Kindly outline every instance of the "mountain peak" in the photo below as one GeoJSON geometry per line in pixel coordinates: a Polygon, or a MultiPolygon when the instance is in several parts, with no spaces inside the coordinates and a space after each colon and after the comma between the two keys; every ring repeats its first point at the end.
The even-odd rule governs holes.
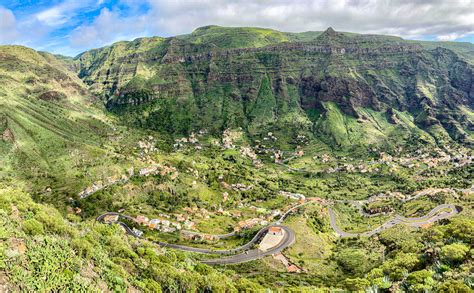
{"type": "Polygon", "coordinates": [[[336,31],[331,27],[329,27],[325,30],[324,34],[331,36],[335,36],[336,35],[336,31]]]}
{"type": "Polygon", "coordinates": [[[332,27],[328,27],[320,36],[318,36],[319,41],[328,42],[340,41],[343,36],[343,34],[335,31],[332,27]]]}
{"type": "Polygon", "coordinates": [[[205,25],[207,26],[202,26],[195,29],[193,32],[198,32],[207,31],[211,29],[218,28],[220,28],[220,26],[214,25],[205,25]]]}

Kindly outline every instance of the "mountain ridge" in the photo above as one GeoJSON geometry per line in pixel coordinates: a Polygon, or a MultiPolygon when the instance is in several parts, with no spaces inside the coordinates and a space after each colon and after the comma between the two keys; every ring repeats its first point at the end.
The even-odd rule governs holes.
{"type": "MultiPolygon", "coordinates": [[[[336,145],[353,145],[336,137],[341,133],[324,132],[335,127],[322,127],[327,121],[327,108],[322,103],[331,102],[351,119],[361,119],[370,123],[353,127],[357,133],[366,134],[379,126],[362,114],[367,107],[377,111],[408,111],[415,126],[439,142],[452,139],[472,143],[472,120],[462,111],[472,111],[472,65],[466,58],[466,50],[462,54],[446,48],[427,49],[426,44],[407,41],[397,37],[343,33],[329,29],[303,42],[275,30],[252,28],[228,28],[208,26],[194,30],[192,34],[166,38],[152,38],[120,43],[81,54],[74,60],[79,75],[95,94],[101,97],[108,108],[131,123],[156,130],[171,130],[173,134],[186,133],[217,121],[210,129],[216,133],[228,127],[243,127],[253,139],[265,132],[286,128],[301,131],[306,135],[321,136],[329,143],[337,141],[336,145]],[[271,109],[257,119],[252,111],[257,104],[263,106],[268,102],[271,109]],[[171,126],[156,121],[163,115],[176,116],[164,118],[171,126]],[[257,98],[263,85],[267,98],[257,98]],[[323,114],[309,120],[308,112],[323,114]],[[252,129],[262,129],[260,133],[252,133],[252,129]],[[292,123],[298,120],[307,126],[292,123]],[[451,111],[442,111],[445,106],[451,111]],[[207,120],[199,117],[214,117],[207,120]],[[461,112],[457,106],[465,107],[461,112]],[[262,82],[269,78],[267,85],[262,82]]],[[[403,123],[403,128],[414,128],[403,123]]]]}

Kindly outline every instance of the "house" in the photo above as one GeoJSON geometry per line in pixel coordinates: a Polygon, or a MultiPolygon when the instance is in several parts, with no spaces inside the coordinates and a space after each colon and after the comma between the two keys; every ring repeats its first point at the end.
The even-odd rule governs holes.
{"type": "Polygon", "coordinates": [[[270,227],[268,231],[268,233],[272,235],[277,236],[283,235],[283,231],[282,231],[281,227],[277,227],[273,226],[275,227],[270,227]]]}
{"type": "Polygon", "coordinates": [[[150,219],[150,224],[152,224],[157,225],[161,223],[161,220],[159,219],[152,219],[151,221],[150,219]]]}
{"type": "Polygon", "coordinates": [[[104,222],[107,223],[113,223],[118,221],[119,217],[118,215],[106,215],[103,219],[104,222]]]}
{"type": "Polygon", "coordinates": [[[152,229],[157,229],[159,225],[162,222],[158,219],[153,219],[149,221],[148,227],[152,229]]]}
{"type": "Polygon", "coordinates": [[[181,214],[177,214],[176,216],[176,220],[179,222],[183,222],[187,220],[186,219],[185,216],[181,214]]]}
{"type": "Polygon", "coordinates": [[[177,230],[181,230],[182,227],[180,223],[171,222],[171,225],[175,227],[177,230]]]}
{"type": "Polygon", "coordinates": [[[293,264],[287,267],[287,271],[291,273],[296,273],[300,272],[300,269],[295,265],[293,264]]]}
{"type": "Polygon", "coordinates": [[[143,232],[135,228],[132,229],[132,230],[134,234],[138,237],[141,237],[143,234],[143,232]]]}
{"type": "Polygon", "coordinates": [[[305,196],[304,195],[299,193],[295,193],[284,191],[280,191],[279,194],[288,198],[295,200],[305,200],[305,196]]]}
{"type": "Polygon", "coordinates": [[[146,217],[142,215],[138,215],[140,216],[137,216],[135,220],[138,224],[143,225],[147,225],[149,221],[150,220],[146,217]]]}
{"type": "Polygon", "coordinates": [[[171,227],[167,226],[163,226],[161,230],[162,232],[167,233],[175,232],[176,230],[176,228],[171,227]]]}
{"type": "Polygon", "coordinates": [[[281,215],[282,214],[280,210],[274,210],[273,212],[272,210],[271,217],[276,217],[281,215]]]}
{"type": "Polygon", "coordinates": [[[251,228],[258,224],[261,220],[262,219],[256,218],[252,218],[254,219],[243,220],[245,221],[240,221],[239,220],[238,225],[234,230],[237,231],[241,231],[239,230],[251,228]]]}
{"type": "Polygon", "coordinates": [[[151,166],[151,167],[140,169],[139,174],[141,176],[146,176],[152,173],[153,173],[157,172],[158,168],[157,166],[151,166]]]}

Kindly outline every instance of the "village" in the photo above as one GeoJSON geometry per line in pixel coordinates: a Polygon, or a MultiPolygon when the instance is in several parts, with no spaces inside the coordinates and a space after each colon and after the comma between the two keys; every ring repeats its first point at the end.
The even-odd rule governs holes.
{"type": "MultiPolygon", "coordinates": [[[[395,150],[395,155],[388,154],[375,148],[371,148],[370,152],[379,158],[368,161],[350,159],[343,156],[333,156],[328,153],[313,156],[312,158],[315,163],[325,165],[333,165],[322,170],[321,172],[330,174],[331,173],[344,172],[375,173],[380,172],[382,166],[387,166],[393,173],[402,168],[417,170],[432,170],[438,167],[443,166],[455,168],[459,168],[473,163],[474,157],[468,149],[456,148],[447,145],[443,149],[438,147],[426,149],[418,149],[414,152],[407,152],[401,147],[395,150]]],[[[295,159],[305,156],[304,148],[308,143],[308,138],[303,135],[298,135],[294,142],[296,146],[294,151],[285,151],[278,149],[273,145],[279,140],[271,131],[264,136],[262,141],[256,140],[254,146],[248,146],[236,143],[241,141],[243,133],[241,129],[234,130],[226,129],[223,133],[222,141],[217,140],[213,140],[212,145],[227,149],[231,149],[238,148],[242,157],[251,159],[254,166],[258,168],[263,165],[262,161],[259,155],[268,156],[275,164],[285,165],[295,159]]],[[[190,146],[197,150],[202,150],[204,145],[200,143],[200,138],[207,134],[207,130],[200,130],[197,134],[193,133],[187,138],[176,139],[174,146],[175,150],[179,150],[190,146]]],[[[290,170],[298,171],[301,169],[295,169],[290,167],[290,170]]],[[[441,169],[437,172],[443,172],[441,169]]]]}
{"type": "MultiPolygon", "coordinates": [[[[472,163],[474,158],[466,149],[454,149],[447,146],[444,150],[439,148],[431,149],[430,152],[419,149],[413,154],[404,154],[401,148],[397,150],[398,155],[390,155],[384,152],[380,152],[376,149],[370,149],[380,158],[366,162],[361,161],[355,162],[348,162],[348,158],[333,156],[326,153],[311,158],[320,164],[335,166],[323,169],[325,173],[344,172],[355,172],[366,173],[379,172],[382,165],[394,170],[401,168],[419,168],[422,164],[428,169],[443,166],[458,168],[472,163]]],[[[155,175],[168,176],[173,181],[180,175],[175,167],[155,162],[152,155],[158,151],[155,146],[156,141],[151,135],[138,142],[137,149],[142,162],[149,165],[136,169],[132,166],[126,170],[126,174],[111,176],[95,182],[90,186],[78,193],[79,198],[83,199],[112,185],[127,183],[133,176],[143,177],[155,175]]],[[[183,214],[171,215],[165,215],[159,218],[149,219],[144,216],[137,217],[137,223],[158,231],[168,233],[185,230],[194,230],[196,225],[190,217],[208,219],[211,212],[203,208],[188,208],[183,209],[183,214]]],[[[258,226],[265,226],[281,214],[281,210],[266,210],[249,205],[247,209],[254,210],[258,217],[242,220],[242,213],[238,211],[228,211],[220,207],[211,213],[218,215],[228,216],[239,220],[233,230],[236,232],[258,226]]],[[[240,146],[240,156],[251,159],[254,165],[262,164],[256,153],[270,154],[275,163],[283,164],[305,155],[303,148],[299,146],[292,152],[285,152],[269,149],[258,145],[252,148],[248,146],[240,146]]],[[[230,192],[246,192],[252,189],[254,185],[239,183],[226,184],[221,174],[219,178],[220,186],[228,191],[222,192],[222,202],[227,202],[230,196],[230,192]]],[[[175,141],[174,148],[179,149],[190,145],[197,149],[203,149],[199,139],[207,134],[207,130],[202,130],[197,133],[191,133],[189,137],[180,138],[175,141]]],[[[236,148],[235,142],[241,138],[242,134],[241,130],[232,130],[226,129],[221,144],[217,140],[213,143],[224,148],[236,148]]],[[[369,198],[366,202],[382,199],[388,197],[394,197],[404,200],[409,200],[413,197],[440,192],[436,190],[430,192],[422,191],[408,197],[398,192],[389,192],[369,198]]],[[[291,200],[303,202],[307,199],[303,194],[280,190],[278,194],[291,200]]],[[[198,240],[213,241],[212,237],[205,234],[184,233],[183,237],[198,240]]],[[[199,178],[199,172],[191,167],[186,172],[197,178],[193,182],[193,186],[199,178]]],[[[265,142],[278,140],[270,131],[264,138],[265,142]]],[[[298,136],[298,141],[304,144],[307,138],[303,136],[298,136]]],[[[243,208],[242,204],[238,204],[238,209],[243,208]]],[[[457,190],[444,190],[453,193],[457,190]]]]}
{"type": "MultiPolygon", "coordinates": [[[[369,196],[363,200],[332,200],[311,196],[288,190],[273,190],[273,196],[279,198],[280,207],[270,209],[262,200],[246,201],[235,196],[252,192],[257,186],[251,181],[239,182],[227,181],[228,177],[224,174],[218,174],[216,178],[218,183],[217,198],[213,198],[216,202],[209,206],[197,205],[185,206],[172,212],[156,211],[136,212],[135,216],[128,218],[133,224],[130,232],[137,237],[151,237],[151,239],[173,239],[173,245],[185,245],[190,244],[222,247],[225,238],[246,235],[247,231],[261,231],[267,227],[268,231],[256,248],[263,253],[270,251],[283,239],[285,232],[277,227],[289,214],[308,204],[317,203],[318,213],[333,217],[330,211],[332,206],[340,201],[355,205],[363,217],[376,217],[382,215],[396,214],[397,210],[391,199],[406,202],[425,196],[431,197],[441,193],[457,198],[474,192],[474,186],[466,189],[446,188],[426,188],[410,194],[390,190],[369,196]],[[210,228],[220,223],[226,223],[215,232],[210,228]]],[[[307,170],[293,168],[289,165],[303,157],[303,166],[313,167],[311,161],[319,172],[330,174],[339,172],[352,173],[362,173],[397,172],[402,169],[413,170],[415,174],[421,170],[445,171],[472,164],[473,157],[467,149],[432,149],[428,152],[421,149],[408,153],[398,150],[393,155],[372,148],[370,159],[365,160],[324,153],[309,157],[305,148],[305,137],[300,137],[300,142],[293,151],[283,151],[273,147],[271,143],[279,140],[271,131],[254,147],[241,144],[242,132],[238,130],[225,130],[223,140],[210,140],[212,147],[230,150],[233,155],[237,154],[248,160],[257,168],[269,160],[279,166],[285,166],[295,173],[307,170]]],[[[186,179],[190,188],[195,188],[205,176],[193,161],[184,168],[179,169],[166,163],[156,163],[154,155],[157,151],[154,139],[149,137],[139,141],[137,148],[139,158],[143,165],[139,168],[129,167],[125,175],[108,177],[103,181],[95,182],[79,194],[82,199],[111,185],[127,183],[132,177],[165,176],[174,182],[182,174],[186,179]]],[[[204,151],[207,145],[201,142],[208,141],[207,131],[203,130],[175,140],[173,147],[175,152],[204,151]]],[[[294,264],[281,252],[270,254],[274,261],[282,264],[288,273],[299,273],[305,271],[305,267],[294,264]]],[[[104,223],[114,223],[119,221],[119,215],[111,213],[103,218],[104,223]]],[[[344,233],[337,229],[335,233],[344,233]]],[[[122,208],[119,213],[126,212],[122,208]]]]}

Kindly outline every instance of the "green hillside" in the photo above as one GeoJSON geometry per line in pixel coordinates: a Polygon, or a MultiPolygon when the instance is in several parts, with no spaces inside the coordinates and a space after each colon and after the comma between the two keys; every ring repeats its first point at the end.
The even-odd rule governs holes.
{"type": "Polygon", "coordinates": [[[207,26],[198,28],[188,35],[179,36],[178,39],[180,39],[195,45],[199,45],[214,46],[221,49],[240,48],[256,48],[288,41],[291,39],[286,34],[275,30],[259,28],[235,28],[215,26],[207,26]]]}
{"type": "MultiPolygon", "coordinates": [[[[105,114],[96,98],[90,94],[80,79],[65,67],[61,61],[46,53],[40,54],[31,49],[17,46],[0,46],[0,53],[0,143],[0,177],[19,185],[34,189],[37,194],[51,201],[56,201],[60,198],[64,199],[88,182],[108,170],[121,167],[115,149],[121,145],[113,142],[112,137],[121,137],[121,130],[116,127],[114,121],[105,114]],[[84,176],[86,169],[89,176],[84,176]],[[47,187],[50,192],[44,192],[47,187]]],[[[120,143],[124,148],[128,143],[124,140],[120,143]]]]}
{"type": "Polygon", "coordinates": [[[236,292],[240,290],[262,287],[244,278],[239,278],[198,263],[191,255],[171,250],[159,249],[149,242],[126,237],[118,226],[99,225],[93,221],[81,221],[77,215],[69,214],[66,219],[53,207],[36,203],[26,194],[17,190],[0,186],[0,233],[2,240],[0,244],[0,291],[5,292],[55,292],[59,291],[80,292],[103,292],[107,291],[122,292],[139,290],[143,292],[180,291],[219,291],[236,292]]]}
{"type": "Polygon", "coordinates": [[[474,86],[471,44],[407,41],[394,36],[366,35],[334,31],[291,33],[262,28],[206,26],[176,37],[152,37],[120,42],[85,52],[74,58],[42,52],[20,46],[0,46],[0,292],[443,292],[471,292],[474,288],[473,263],[474,86]]]}
{"type": "Polygon", "coordinates": [[[464,58],[473,47],[465,44],[416,42],[390,36],[353,34],[336,32],[330,28],[324,32],[284,33],[267,29],[208,26],[197,29],[191,34],[164,39],[152,38],[119,43],[79,55],[75,60],[79,75],[106,104],[107,108],[129,124],[173,134],[185,134],[204,128],[217,135],[227,128],[244,128],[250,139],[258,139],[267,132],[286,133],[281,141],[282,145],[294,140],[287,134],[304,135],[340,147],[373,144],[392,144],[385,141],[388,136],[392,137],[392,142],[407,143],[412,136],[423,137],[425,142],[442,144],[452,140],[468,144],[473,144],[471,115],[473,99],[471,87],[472,65],[464,58]],[[341,121],[353,121],[352,131],[361,134],[344,138],[338,130],[345,127],[341,121]],[[370,140],[356,139],[368,134],[376,135],[370,140]],[[333,107],[326,107],[327,102],[335,103],[333,107]],[[402,113],[403,118],[397,119],[397,113],[402,113]],[[339,115],[339,121],[330,120],[339,115]]]}

